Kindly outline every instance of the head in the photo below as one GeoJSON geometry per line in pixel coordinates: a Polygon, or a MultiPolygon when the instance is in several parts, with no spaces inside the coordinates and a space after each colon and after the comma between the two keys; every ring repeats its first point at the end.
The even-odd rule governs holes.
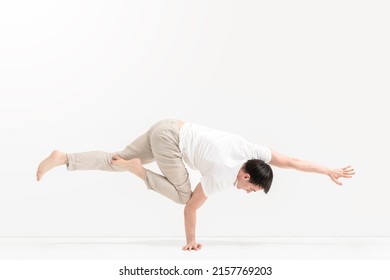
{"type": "Polygon", "coordinates": [[[267,194],[272,184],[273,177],[273,173],[271,168],[268,164],[261,160],[255,159],[251,159],[246,162],[239,171],[237,176],[236,185],[238,189],[244,190],[248,193],[263,190],[267,194]]]}

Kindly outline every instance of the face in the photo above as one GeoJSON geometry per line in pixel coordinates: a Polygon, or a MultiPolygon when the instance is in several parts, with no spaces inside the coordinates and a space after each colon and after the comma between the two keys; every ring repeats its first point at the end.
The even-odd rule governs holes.
{"type": "Polygon", "coordinates": [[[241,168],[237,176],[237,178],[235,184],[237,188],[237,189],[246,191],[247,193],[256,192],[262,190],[262,187],[255,185],[249,182],[250,176],[247,172],[246,174],[241,168]]]}

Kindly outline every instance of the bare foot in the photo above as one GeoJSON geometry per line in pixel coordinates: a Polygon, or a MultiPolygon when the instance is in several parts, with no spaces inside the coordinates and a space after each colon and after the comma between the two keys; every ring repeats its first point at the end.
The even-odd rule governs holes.
{"type": "Polygon", "coordinates": [[[50,155],[39,164],[38,169],[36,174],[37,182],[38,180],[39,182],[46,172],[55,167],[67,163],[67,158],[66,154],[57,150],[54,150],[50,155]]]}
{"type": "Polygon", "coordinates": [[[142,165],[141,161],[139,158],[135,158],[128,160],[126,160],[122,158],[118,155],[114,155],[112,159],[112,164],[115,165],[120,166],[131,172],[139,177],[144,180],[146,177],[146,170],[142,165]]]}

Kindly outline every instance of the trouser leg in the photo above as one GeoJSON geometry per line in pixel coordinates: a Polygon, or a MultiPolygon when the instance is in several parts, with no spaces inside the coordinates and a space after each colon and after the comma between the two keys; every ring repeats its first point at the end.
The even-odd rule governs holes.
{"type": "Polygon", "coordinates": [[[127,160],[134,158],[140,158],[142,163],[144,164],[152,162],[154,160],[150,145],[150,142],[148,138],[148,132],[139,137],[135,140],[123,150],[114,153],[101,151],[93,151],[78,153],[67,153],[68,162],[67,166],[68,170],[92,170],[115,171],[129,171],[122,167],[114,165],[111,163],[113,155],[117,154],[123,158],[127,160]]]}
{"type": "Polygon", "coordinates": [[[161,122],[150,131],[150,142],[152,151],[155,159],[160,169],[164,176],[160,175],[148,170],[145,182],[146,182],[147,186],[179,204],[186,204],[190,198],[192,193],[189,175],[183,162],[181,152],[179,148],[179,129],[176,120],[167,120],[161,122]]]}
{"type": "Polygon", "coordinates": [[[163,176],[147,169],[145,181],[147,187],[180,204],[185,204],[190,198],[192,193],[189,175],[183,162],[181,153],[179,147],[179,133],[178,122],[175,120],[165,120],[155,124],[146,133],[142,135],[121,151],[113,153],[100,151],[94,151],[78,153],[67,153],[68,161],[67,166],[68,170],[93,170],[116,171],[129,171],[122,167],[111,164],[113,154],[118,154],[123,158],[127,160],[134,158],[140,158],[142,163],[146,164],[156,160],[159,167],[164,176],[163,176]]]}

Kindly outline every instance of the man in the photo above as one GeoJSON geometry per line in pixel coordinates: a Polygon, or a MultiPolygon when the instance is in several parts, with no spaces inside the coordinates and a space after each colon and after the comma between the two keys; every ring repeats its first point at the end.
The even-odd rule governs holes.
{"type": "Polygon", "coordinates": [[[300,171],[320,173],[329,176],[336,184],[341,185],[339,178],[350,178],[355,174],[353,169],[349,166],[338,169],[332,169],[310,162],[286,156],[266,147],[250,143],[238,135],[212,129],[192,123],[178,120],[163,120],[152,126],[147,132],[136,139],[122,151],[115,153],[96,151],[77,153],[64,153],[56,150],[39,164],[37,172],[37,180],[39,181],[47,171],[57,166],[66,164],[69,170],[94,170],[117,171],[129,171],[144,180],[148,189],[156,191],[177,203],[186,205],[184,210],[186,239],[187,243],[182,250],[199,250],[203,246],[195,240],[196,212],[203,204],[209,196],[234,186],[249,193],[262,190],[267,194],[271,186],[273,177],[271,165],[283,168],[292,168],[300,171]],[[193,169],[199,170],[202,175],[201,180],[192,192],[188,174],[184,162],[193,169]],[[145,169],[143,165],[155,161],[163,175],[158,174],[150,170],[145,169]]]}

